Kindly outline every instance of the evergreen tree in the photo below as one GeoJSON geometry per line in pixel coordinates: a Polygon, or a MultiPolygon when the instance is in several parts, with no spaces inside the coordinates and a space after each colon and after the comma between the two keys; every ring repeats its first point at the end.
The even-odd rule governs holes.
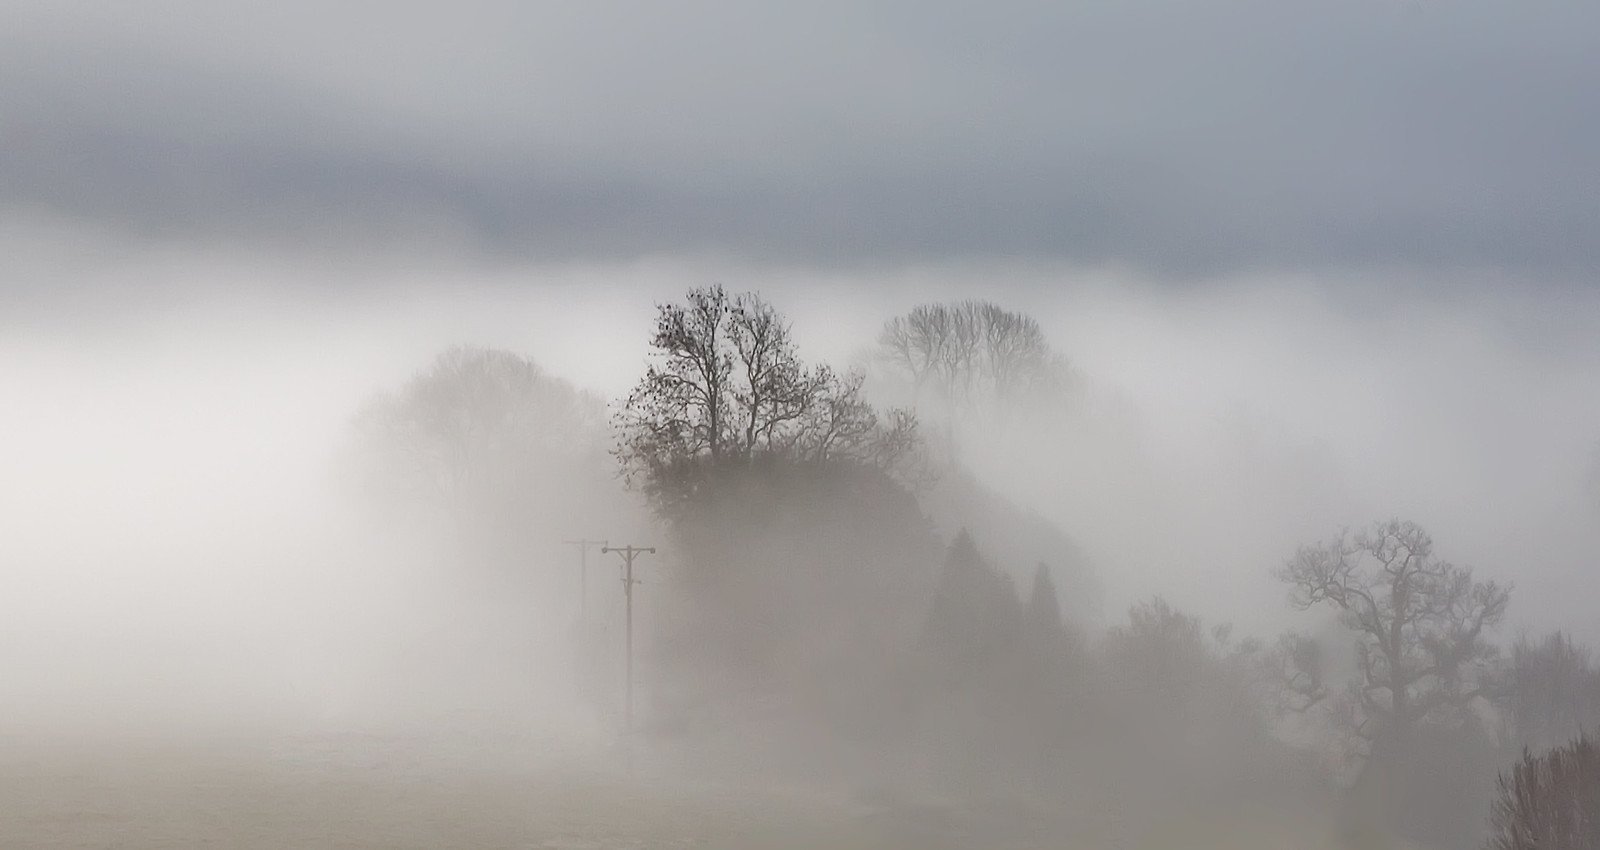
{"type": "Polygon", "coordinates": [[[1047,564],[1041,562],[1037,565],[1031,593],[1025,607],[1025,623],[1030,643],[1037,648],[1047,651],[1060,646],[1065,641],[1066,633],[1062,618],[1058,593],[1047,564]]]}
{"type": "Polygon", "coordinates": [[[939,585],[928,620],[927,641],[941,663],[964,674],[975,674],[985,670],[995,670],[1017,645],[1021,636],[1022,609],[1010,579],[997,571],[982,557],[969,533],[962,529],[948,548],[939,585]]]}

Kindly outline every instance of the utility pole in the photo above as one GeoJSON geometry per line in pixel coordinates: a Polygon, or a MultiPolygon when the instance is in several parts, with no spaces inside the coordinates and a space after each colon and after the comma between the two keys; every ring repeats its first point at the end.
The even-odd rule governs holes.
{"type": "Polygon", "coordinates": [[[655,547],[638,547],[630,544],[624,547],[602,546],[601,553],[617,552],[624,560],[622,581],[625,589],[626,607],[625,696],[625,737],[629,754],[630,771],[631,769],[631,743],[633,728],[633,586],[639,582],[633,578],[633,566],[635,558],[639,555],[645,553],[655,554],[655,547]]]}
{"type": "Polygon", "coordinates": [[[587,592],[586,588],[587,560],[587,552],[594,546],[605,547],[608,541],[581,539],[577,540],[563,540],[563,544],[578,547],[580,552],[580,620],[587,625],[588,620],[587,611],[587,592]]]}

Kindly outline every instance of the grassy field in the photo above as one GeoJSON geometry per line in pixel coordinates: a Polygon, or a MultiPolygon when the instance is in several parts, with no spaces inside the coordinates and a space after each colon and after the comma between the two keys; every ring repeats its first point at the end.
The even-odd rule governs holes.
{"type": "Polygon", "coordinates": [[[628,778],[620,771],[581,770],[515,742],[498,747],[424,746],[412,741],[351,736],[340,740],[303,738],[175,744],[161,739],[61,742],[13,741],[0,756],[0,848],[429,848],[593,848],[759,848],[950,846],[915,823],[883,818],[879,812],[821,799],[628,778]]]}
{"type": "Polygon", "coordinates": [[[171,736],[108,740],[17,739],[0,746],[0,848],[374,848],[449,850],[456,848],[547,848],[551,850],[890,848],[909,850],[1106,847],[1333,848],[1388,845],[1334,840],[1333,834],[1263,812],[1243,818],[1227,816],[1148,832],[1147,841],[1127,844],[1102,813],[916,803],[878,796],[692,783],[643,769],[630,780],[618,765],[596,770],[594,761],[515,740],[440,743],[393,737],[343,735],[336,737],[219,738],[177,744],[171,736]]]}

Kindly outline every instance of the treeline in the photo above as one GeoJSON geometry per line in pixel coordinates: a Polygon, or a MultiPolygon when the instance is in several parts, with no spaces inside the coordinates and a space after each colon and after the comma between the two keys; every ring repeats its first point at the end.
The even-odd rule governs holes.
{"type": "MultiPolygon", "coordinates": [[[[1600,675],[1587,650],[1562,635],[1520,639],[1506,652],[1494,638],[1511,600],[1509,588],[1440,557],[1422,527],[1393,519],[1299,548],[1276,572],[1295,608],[1334,611],[1345,629],[1338,640],[1238,637],[1155,598],[1133,607],[1126,621],[1098,631],[1085,619],[1098,594],[1089,565],[1066,532],[988,488],[960,463],[962,440],[998,440],[1018,423],[1065,434],[1083,382],[1031,318],[980,301],[921,306],[886,323],[866,369],[843,372],[802,360],[783,314],[758,295],[708,287],[658,307],[647,369],[602,425],[604,404],[510,354],[456,348],[397,393],[369,404],[359,421],[380,491],[408,493],[496,539],[526,538],[530,521],[552,536],[629,510],[614,477],[639,497],[667,551],[648,629],[646,732],[658,745],[720,758],[741,770],[1022,800],[1063,821],[1122,811],[1131,823],[1241,799],[1341,799],[1351,815],[1441,846],[1474,846],[1485,838],[1497,775],[1525,748],[1542,752],[1600,725],[1600,675]],[[878,408],[867,388],[902,405],[878,408]]],[[[1495,823],[1508,823],[1507,801],[1542,795],[1533,767],[1502,782],[1495,823]]]]}

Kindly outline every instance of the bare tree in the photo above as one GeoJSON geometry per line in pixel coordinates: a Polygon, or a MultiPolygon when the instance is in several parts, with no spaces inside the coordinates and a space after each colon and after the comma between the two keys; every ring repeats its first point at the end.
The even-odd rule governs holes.
{"type": "Polygon", "coordinates": [[[622,448],[625,460],[647,462],[654,459],[705,453],[714,459],[721,457],[729,442],[732,373],[734,366],[729,335],[731,304],[722,286],[691,290],[683,304],[659,304],[655,331],[650,342],[656,354],[644,377],[625,402],[621,418],[626,434],[622,448]]]}
{"type": "Polygon", "coordinates": [[[1600,746],[1580,736],[1576,741],[1538,756],[1525,752],[1520,762],[1498,779],[1498,793],[1492,807],[1489,850],[1590,850],[1600,846],[1600,746]]]}
{"type": "Polygon", "coordinates": [[[797,355],[787,320],[765,300],[750,292],[731,297],[720,285],[691,290],[683,303],[659,304],[651,364],[614,418],[620,440],[615,453],[632,482],[643,476],[646,492],[654,496],[682,495],[699,462],[752,461],[765,456],[801,460],[849,459],[888,464],[906,456],[914,442],[915,418],[896,414],[885,424],[862,396],[860,375],[839,375],[826,366],[807,367],[797,355]]]}
{"type": "Polygon", "coordinates": [[[1574,643],[1565,633],[1556,632],[1536,641],[1524,636],[1518,638],[1511,651],[1508,688],[1503,701],[1510,739],[1521,746],[1543,749],[1570,740],[1586,730],[1600,729],[1600,669],[1594,665],[1589,647],[1574,643]]]}
{"type": "Polygon", "coordinates": [[[1347,531],[1329,542],[1303,547],[1276,575],[1290,585],[1290,603],[1302,610],[1325,604],[1339,609],[1343,623],[1357,634],[1356,653],[1359,674],[1344,705],[1352,730],[1369,742],[1383,735],[1400,736],[1420,721],[1463,710],[1486,692],[1497,650],[1484,636],[1503,619],[1510,591],[1492,581],[1474,581],[1471,571],[1435,557],[1432,538],[1415,523],[1390,520],[1353,535],[1347,531]]]}
{"type": "Polygon", "coordinates": [[[1032,388],[1032,384],[1044,374],[1053,355],[1038,323],[1029,316],[1004,310],[993,304],[985,302],[976,306],[984,361],[986,365],[992,394],[997,403],[1004,406],[1015,402],[1018,394],[1032,388]]]}
{"type": "Polygon", "coordinates": [[[603,402],[548,374],[529,359],[506,351],[457,346],[440,353],[429,367],[408,380],[399,390],[374,396],[358,413],[355,424],[362,441],[366,481],[387,493],[440,506],[459,516],[504,510],[510,511],[538,476],[556,474],[603,444],[603,402]]]}
{"type": "Polygon", "coordinates": [[[1107,630],[1101,644],[1106,673],[1099,698],[1111,713],[1104,732],[1131,736],[1150,751],[1172,754],[1169,775],[1140,777],[1141,784],[1172,789],[1205,786],[1213,790],[1234,787],[1261,767],[1273,745],[1268,727],[1270,705],[1260,694],[1259,666],[1264,647],[1256,638],[1233,639],[1232,630],[1226,623],[1211,626],[1155,597],[1130,608],[1127,623],[1107,630]]]}
{"type": "Polygon", "coordinates": [[[893,318],[886,323],[879,337],[879,343],[885,358],[892,366],[902,371],[909,377],[912,384],[914,401],[919,401],[940,357],[945,337],[943,330],[944,308],[940,305],[922,305],[912,309],[907,315],[893,318]]]}
{"type": "Polygon", "coordinates": [[[1262,682],[1268,687],[1271,699],[1278,709],[1295,714],[1305,714],[1324,702],[1328,694],[1325,673],[1325,660],[1322,646],[1314,638],[1290,631],[1280,636],[1275,645],[1261,654],[1262,682]]]}
{"type": "Polygon", "coordinates": [[[922,405],[931,393],[944,407],[952,430],[959,418],[999,423],[1032,395],[1057,385],[1067,366],[1052,350],[1036,320],[985,301],[969,300],[946,304],[920,305],[886,323],[879,336],[881,358],[909,381],[914,405],[922,405]]]}

